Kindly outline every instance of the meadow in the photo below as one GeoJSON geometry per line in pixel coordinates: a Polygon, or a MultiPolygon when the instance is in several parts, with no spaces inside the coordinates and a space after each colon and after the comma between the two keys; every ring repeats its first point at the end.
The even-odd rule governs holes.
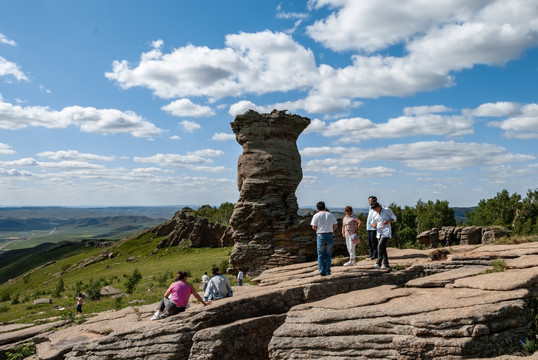
{"type": "Polygon", "coordinates": [[[210,273],[213,266],[226,267],[232,248],[167,248],[156,250],[156,246],[163,239],[147,233],[143,236],[120,241],[107,249],[109,253],[116,254],[111,258],[106,258],[84,267],[76,268],[83,262],[98,256],[103,252],[103,248],[73,248],[70,254],[50,252],[49,265],[31,270],[0,285],[0,322],[31,323],[74,317],[76,304],[75,298],[79,292],[85,292],[84,311],[85,315],[113,309],[120,309],[134,304],[141,305],[158,302],[179,270],[190,272],[190,281],[197,289],[200,285],[200,279],[204,272],[210,273]],[[117,288],[126,294],[114,298],[99,296],[98,290],[107,285],[117,288]],[[34,305],[33,299],[50,298],[53,303],[34,305]]]}

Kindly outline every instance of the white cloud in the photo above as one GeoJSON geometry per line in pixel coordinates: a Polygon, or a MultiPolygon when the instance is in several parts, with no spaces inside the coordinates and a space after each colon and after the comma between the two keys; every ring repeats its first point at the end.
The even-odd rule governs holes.
{"type": "Polygon", "coordinates": [[[195,132],[193,131],[197,130],[201,129],[201,125],[200,125],[197,123],[192,121],[184,120],[179,123],[183,128],[184,131],[190,133],[195,132]]]}
{"type": "Polygon", "coordinates": [[[472,112],[474,116],[483,117],[499,117],[508,116],[515,113],[520,111],[521,106],[519,104],[511,102],[499,102],[495,103],[489,103],[483,104],[476,108],[472,112]]]}
{"type": "Polygon", "coordinates": [[[29,80],[27,76],[21,71],[19,66],[16,64],[7,60],[1,56],[0,57],[0,76],[6,76],[10,75],[17,79],[19,81],[27,81],[29,80]]]}
{"type": "Polygon", "coordinates": [[[174,140],[181,140],[181,137],[177,135],[174,135],[169,137],[171,138],[169,139],[174,140]]]}
{"type": "Polygon", "coordinates": [[[339,136],[341,141],[345,143],[355,143],[367,139],[396,138],[411,136],[422,136],[433,135],[449,137],[455,137],[472,134],[473,130],[474,119],[469,115],[441,115],[436,113],[449,111],[450,109],[441,105],[434,106],[424,106],[409,108],[405,108],[404,111],[407,115],[389,119],[386,123],[375,123],[368,119],[358,117],[354,118],[341,119],[328,124],[318,119],[313,120],[307,129],[306,133],[319,133],[327,137],[334,137],[339,136]]]}
{"type": "Polygon", "coordinates": [[[0,128],[11,130],[21,129],[31,126],[41,126],[47,128],[65,128],[71,125],[80,127],[81,131],[85,132],[105,134],[129,133],[135,137],[145,137],[150,138],[161,134],[163,131],[150,122],[146,121],[142,117],[131,111],[122,111],[114,109],[98,109],[91,107],[70,106],[58,111],[52,110],[47,107],[35,106],[24,107],[8,103],[0,99],[0,128]]]}
{"type": "Polygon", "coordinates": [[[479,116],[500,117],[510,116],[506,119],[501,121],[492,121],[487,124],[490,126],[497,127],[505,131],[504,133],[505,137],[526,140],[538,139],[538,104],[534,103],[524,105],[510,102],[493,103],[483,104],[472,112],[479,116]]]}
{"type": "Polygon", "coordinates": [[[111,161],[115,160],[115,156],[105,156],[93,154],[84,153],[80,153],[75,150],[65,150],[67,151],[61,150],[63,151],[48,151],[42,152],[37,154],[37,156],[51,159],[56,160],[67,160],[90,161],[111,161]]]}
{"type": "Polygon", "coordinates": [[[28,177],[33,176],[33,174],[29,172],[25,171],[21,171],[13,169],[9,169],[9,170],[1,168],[0,169],[0,177],[28,177]]]}
{"type": "Polygon", "coordinates": [[[218,133],[214,133],[211,139],[211,140],[218,141],[224,141],[235,140],[235,134],[229,133],[225,133],[222,132],[218,133]]]}
{"type": "Polygon", "coordinates": [[[4,35],[5,34],[0,33],[0,43],[5,44],[12,46],[16,46],[16,42],[15,41],[8,38],[4,35]]]}
{"type": "Polygon", "coordinates": [[[354,166],[347,166],[335,165],[331,166],[319,167],[319,168],[312,163],[307,163],[304,168],[304,171],[309,171],[329,174],[341,178],[352,178],[356,179],[363,178],[369,178],[386,177],[391,176],[396,173],[396,170],[388,168],[382,166],[370,168],[361,168],[354,166]]]}
{"type": "Polygon", "coordinates": [[[384,147],[365,149],[336,148],[332,149],[324,147],[318,152],[313,148],[308,148],[300,152],[305,156],[317,156],[323,154],[337,154],[341,157],[312,160],[308,161],[305,166],[312,171],[333,166],[348,167],[371,161],[381,162],[390,161],[400,162],[413,169],[426,170],[449,170],[460,169],[473,166],[500,164],[534,160],[535,156],[509,153],[506,148],[498,145],[473,143],[460,143],[452,141],[445,142],[433,141],[426,141],[407,144],[396,144],[384,147]],[[351,157],[347,156],[351,150],[355,156],[351,157]]]}
{"type": "Polygon", "coordinates": [[[0,155],[8,155],[16,153],[14,152],[16,151],[12,150],[10,146],[6,144],[2,143],[0,143],[0,155]]]}
{"type": "Polygon", "coordinates": [[[43,168],[64,169],[105,169],[105,167],[101,165],[94,164],[83,161],[61,161],[57,162],[39,162],[38,165],[43,168]]]}
{"type": "Polygon", "coordinates": [[[155,155],[147,157],[134,157],[134,162],[151,163],[155,163],[161,166],[182,167],[186,167],[198,164],[205,163],[209,163],[213,162],[209,159],[205,159],[202,157],[197,155],[193,155],[165,154],[160,153],[155,155]]]}
{"type": "Polygon", "coordinates": [[[352,55],[352,65],[340,68],[323,65],[319,67],[322,79],[310,91],[310,96],[345,98],[375,98],[381,96],[403,96],[426,90],[452,85],[454,81],[451,73],[472,67],[477,64],[498,65],[517,58],[526,49],[538,44],[538,24],[535,20],[538,16],[538,8],[525,0],[501,1],[485,1],[445,0],[433,2],[414,0],[392,0],[387,3],[373,0],[360,1],[342,0],[322,0],[313,2],[316,7],[329,6],[339,9],[325,19],[317,22],[308,30],[315,40],[336,51],[356,49],[366,52],[380,51],[392,45],[403,44],[405,51],[401,57],[378,53],[370,55],[352,55]]]}
{"type": "Polygon", "coordinates": [[[202,156],[213,157],[219,157],[225,154],[224,153],[222,150],[206,149],[203,149],[199,150],[187,153],[190,155],[202,156]]]}
{"type": "Polygon", "coordinates": [[[189,99],[180,99],[174,101],[167,105],[162,107],[161,109],[170,113],[173,115],[181,117],[207,117],[215,115],[215,112],[208,106],[203,106],[192,103],[189,99]]]}
{"type": "Polygon", "coordinates": [[[142,54],[139,64],[133,68],[126,60],[114,61],[112,71],[105,74],[107,78],[116,82],[124,89],[139,86],[146,87],[152,90],[156,96],[164,98],[195,96],[205,96],[219,98],[226,96],[237,96],[248,93],[262,94],[278,91],[285,91],[312,86],[318,72],[312,52],[297,43],[288,34],[265,31],[257,33],[241,33],[226,36],[226,49],[213,49],[188,45],[174,50],[168,54],[162,54],[160,47],[155,47],[148,53],[142,54]]]}
{"type": "Polygon", "coordinates": [[[6,161],[0,162],[1,167],[2,166],[16,166],[21,167],[38,166],[39,163],[34,159],[32,158],[23,158],[18,160],[6,161]]]}

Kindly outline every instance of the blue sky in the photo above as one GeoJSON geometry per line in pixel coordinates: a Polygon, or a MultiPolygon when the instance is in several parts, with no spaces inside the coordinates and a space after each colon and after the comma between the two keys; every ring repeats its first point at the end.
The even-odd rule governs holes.
{"type": "Polygon", "coordinates": [[[250,109],[268,113],[274,108],[309,117],[313,122],[298,138],[304,178],[297,191],[299,206],[308,206],[324,199],[329,207],[366,206],[367,195],[376,194],[383,204],[415,205],[418,200],[448,200],[451,206],[475,206],[479,200],[493,197],[503,189],[521,194],[538,187],[538,3],[534,0],[441,0],[433,2],[414,0],[317,0],[288,2],[270,1],[77,1],[64,0],[36,1],[4,1],[0,6],[0,206],[50,205],[83,206],[206,204],[217,205],[238,200],[236,176],[240,149],[229,126],[235,115],[250,109]]]}

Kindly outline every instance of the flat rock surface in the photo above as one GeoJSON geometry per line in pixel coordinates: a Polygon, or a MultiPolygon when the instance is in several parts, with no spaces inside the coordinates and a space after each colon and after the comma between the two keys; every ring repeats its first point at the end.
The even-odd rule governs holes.
{"type": "Polygon", "coordinates": [[[4,339],[20,331],[33,331],[32,337],[37,345],[37,358],[89,360],[112,359],[410,359],[432,359],[491,358],[505,353],[502,359],[532,359],[532,357],[517,357],[521,352],[519,341],[528,337],[531,320],[529,298],[538,294],[538,243],[511,245],[475,245],[446,247],[450,254],[446,260],[430,261],[430,251],[388,249],[392,272],[372,269],[373,261],[365,260],[352,267],[332,266],[332,276],[319,277],[316,262],[289,265],[265,271],[257,279],[259,286],[234,287],[234,297],[217,301],[205,307],[193,300],[186,312],[158,321],[149,321],[158,304],[131,307],[121,310],[101,313],[79,325],[71,325],[54,332],[36,326],[0,334],[4,339]],[[488,273],[494,260],[504,260],[507,266],[503,272],[488,273]]]}

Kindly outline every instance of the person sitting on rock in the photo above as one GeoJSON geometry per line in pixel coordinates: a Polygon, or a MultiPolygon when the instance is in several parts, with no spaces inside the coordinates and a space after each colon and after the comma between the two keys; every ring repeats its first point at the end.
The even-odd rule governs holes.
{"type": "Polygon", "coordinates": [[[212,270],[213,275],[209,281],[204,295],[204,300],[215,300],[227,297],[233,296],[233,291],[228,279],[222,275],[218,267],[214,267],[212,270]]]}
{"type": "Polygon", "coordinates": [[[162,319],[179,313],[185,311],[191,294],[204,305],[209,305],[196,291],[192,285],[187,282],[188,277],[188,273],[184,271],[178,272],[177,282],[172,283],[164,295],[164,297],[157,311],[151,319],[152,320],[162,319]]]}

